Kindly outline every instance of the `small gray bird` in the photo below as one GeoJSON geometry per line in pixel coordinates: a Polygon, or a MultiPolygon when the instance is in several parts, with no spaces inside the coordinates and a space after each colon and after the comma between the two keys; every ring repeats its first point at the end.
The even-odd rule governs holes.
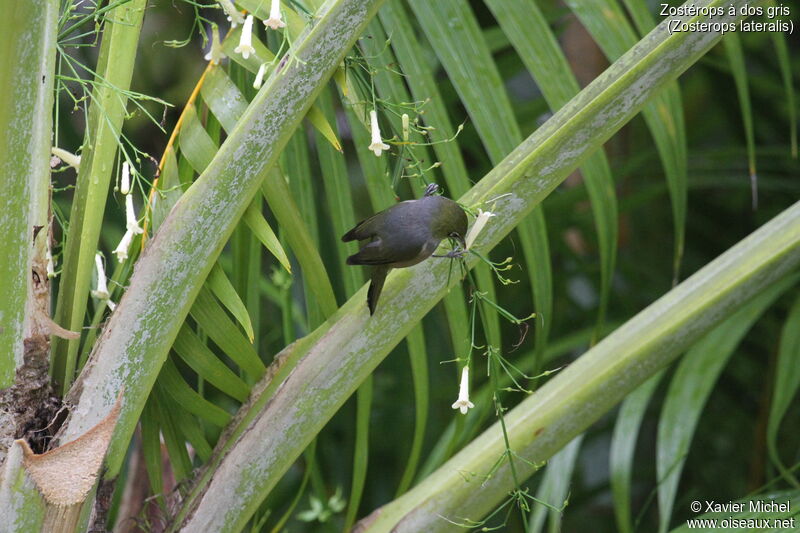
{"type": "Polygon", "coordinates": [[[369,265],[373,267],[367,301],[370,314],[374,314],[385,279],[390,269],[412,266],[430,257],[444,238],[456,238],[463,246],[468,223],[464,210],[455,202],[445,197],[433,195],[436,190],[435,186],[429,186],[426,196],[416,200],[404,201],[388,208],[359,223],[342,237],[343,242],[370,240],[359,252],[347,258],[347,265],[369,265]]]}

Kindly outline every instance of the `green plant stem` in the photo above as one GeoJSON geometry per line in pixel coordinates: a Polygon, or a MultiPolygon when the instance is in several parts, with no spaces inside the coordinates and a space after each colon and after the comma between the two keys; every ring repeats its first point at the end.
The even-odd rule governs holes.
{"type": "MultiPolygon", "coordinates": [[[[90,286],[93,275],[94,260],[103,218],[123,121],[126,115],[126,94],[131,82],[139,35],[147,0],[134,0],[118,6],[111,11],[105,21],[96,77],[89,110],[81,160],[64,253],[64,264],[57,301],[55,321],[71,331],[82,331],[90,286]]],[[[80,339],[68,340],[54,339],[53,378],[61,384],[62,395],[70,389],[75,373],[80,339]]]]}
{"type": "MultiPolygon", "coordinates": [[[[50,170],[48,165],[52,130],[53,89],[55,74],[55,33],[58,16],[58,2],[54,0],[44,2],[18,0],[3,5],[7,24],[0,48],[0,121],[4,126],[0,131],[0,177],[3,192],[0,201],[0,224],[4,249],[0,262],[0,278],[3,286],[0,304],[0,390],[15,384],[16,371],[24,362],[24,340],[39,328],[32,314],[36,305],[32,286],[38,280],[36,291],[45,287],[43,312],[49,315],[49,283],[46,272],[45,255],[50,237],[49,203],[50,170]]],[[[37,334],[46,335],[46,331],[37,334]]]]}

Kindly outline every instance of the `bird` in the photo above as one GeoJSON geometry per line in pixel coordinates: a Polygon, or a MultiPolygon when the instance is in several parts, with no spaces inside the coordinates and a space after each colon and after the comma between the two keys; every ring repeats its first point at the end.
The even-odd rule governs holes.
{"type": "Polygon", "coordinates": [[[454,238],[465,248],[465,236],[468,224],[466,213],[455,201],[435,194],[437,187],[433,185],[428,187],[426,195],[421,198],[398,203],[362,221],[342,236],[344,242],[369,240],[357,253],[347,257],[347,265],[362,265],[373,266],[367,300],[370,315],[374,314],[388,272],[393,268],[402,268],[416,265],[431,256],[443,239],[454,238]]]}

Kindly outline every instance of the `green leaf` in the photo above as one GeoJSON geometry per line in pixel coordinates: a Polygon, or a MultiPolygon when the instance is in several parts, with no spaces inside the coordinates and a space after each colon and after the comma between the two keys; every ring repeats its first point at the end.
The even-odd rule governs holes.
{"type": "MultiPolygon", "coordinates": [[[[346,257],[357,251],[358,247],[356,243],[345,243],[339,238],[355,225],[356,221],[346,161],[343,154],[334,150],[331,146],[321,142],[320,133],[317,137],[317,150],[327,206],[333,233],[338,263],[344,270],[341,276],[346,297],[352,296],[363,283],[362,269],[346,266],[346,257]]],[[[326,88],[320,95],[317,104],[323,114],[322,118],[331,121],[336,121],[330,89],[326,88]]]]}
{"type": "MultiPolygon", "coordinates": [[[[0,258],[0,277],[3,281],[3,294],[0,300],[0,391],[14,385],[17,369],[23,365],[30,318],[26,315],[43,304],[27,297],[34,289],[30,274],[32,270],[44,281],[47,277],[45,256],[49,246],[50,232],[49,206],[50,184],[49,154],[52,140],[52,110],[54,98],[55,50],[59,2],[51,0],[44,2],[22,1],[7,3],[4,10],[7,26],[5,36],[0,43],[0,89],[3,95],[0,106],[0,163],[3,179],[3,197],[0,201],[0,223],[4,252],[0,258]],[[44,228],[33,241],[32,227],[44,228]]],[[[88,280],[85,280],[82,303],[84,310],[88,291],[88,280]]],[[[48,333],[34,328],[32,334],[46,337],[48,333]]],[[[49,301],[45,292],[44,312],[49,314],[49,301]]],[[[80,230],[80,222],[75,220],[76,230],[80,230]]],[[[66,295],[70,288],[61,286],[66,295]]]]}
{"type": "Polygon", "coordinates": [[[355,445],[353,462],[351,491],[345,516],[345,531],[349,531],[355,521],[363,494],[367,470],[369,451],[369,437],[370,417],[372,409],[373,385],[373,379],[370,375],[357,390],[356,425],[355,445]]]}
{"type": "Polygon", "coordinates": [[[744,55],[740,38],[737,32],[732,32],[723,39],[725,51],[730,64],[737,92],[744,129],[747,150],[749,173],[751,184],[752,208],[756,210],[758,203],[757,175],[756,166],[755,139],[752,109],[750,99],[744,55]]]}
{"type": "Polygon", "coordinates": [[[192,446],[201,462],[207,461],[212,455],[212,447],[203,433],[202,426],[199,420],[182,409],[178,403],[171,403],[170,407],[175,413],[175,421],[180,432],[192,446]]]}
{"type": "Polygon", "coordinates": [[[187,384],[180,374],[174,362],[168,358],[165,363],[159,376],[159,382],[164,393],[189,412],[219,427],[223,427],[231,418],[229,414],[213,403],[205,399],[187,384]]]}
{"type": "Polygon", "coordinates": [[[184,111],[183,118],[183,123],[180,130],[179,141],[182,156],[190,163],[197,173],[201,174],[210,164],[219,147],[211,137],[198,119],[196,109],[193,104],[188,104],[184,111]]]}
{"type": "Polygon", "coordinates": [[[791,154],[793,158],[798,158],[797,123],[797,109],[795,103],[795,92],[792,77],[791,63],[789,51],[786,41],[786,37],[783,33],[775,32],[770,32],[770,35],[773,40],[780,69],[784,84],[784,88],[786,95],[786,103],[790,132],[791,154]]]}
{"type": "Polygon", "coordinates": [[[248,335],[251,344],[254,340],[254,335],[250,318],[246,308],[232,284],[222,269],[219,264],[215,264],[207,278],[206,283],[212,292],[236,319],[248,335]]]}
{"type": "MultiPolygon", "coordinates": [[[[580,434],[549,460],[542,480],[536,494],[537,501],[545,502],[558,509],[564,507],[569,498],[569,492],[570,482],[584,436],[580,434]]],[[[545,518],[550,517],[549,531],[556,533],[561,531],[561,513],[538,503],[533,506],[529,522],[527,533],[539,533],[542,529],[545,518]]]]}
{"type": "Polygon", "coordinates": [[[326,316],[333,314],[337,308],[337,303],[330,280],[315,243],[310,230],[301,217],[300,211],[294,201],[284,178],[278,169],[272,169],[262,184],[262,192],[280,227],[285,233],[285,237],[297,259],[303,273],[303,280],[310,290],[306,291],[307,297],[313,299],[326,316]]]}
{"type": "Polygon", "coordinates": [[[770,459],[779,470],[782,476],[795,487],[800,487],[797,478],[787,470],[780,458],[778,451],[778,434],[781,422],[800,386],[800,295],[795,300],[785,321],[780,339],[779,349],[775,374],[775,380],[770,407],[767,429],[767,442],[770,459]]]}
{"type": "Polygon", "coordinates": [[[198,376],[223,392],[241,402],[246,400],[250,391],[249,386],[223,363],[219,359],[184,323],[172,347],[185,363],[196,372],[198,376]]]}
{"type": "Polygon", "coordinates": [[[205,75],[201,89],[201,94],[204,101],[227,133],[231,133],[246,110],[248,103],[244,96],[223,69],[218,66],[212,66],[205,75]]]}
{"type": "Polygon", "coordinates": [[[415,412],[414,432],[408,460],[396,492],[396,497],[402,495],[410,486],[416,472],[423,446],[429,409],[430,386],[428,372],[428,360],[425,345],[424,331],[421,324],[418,324],[407,337],[408,349],[412,372],[414,392],[415,412]]]}
{"type": "Polygon", "coordinates": [[[176,480],[180,482],[188,478],[192,470],[192,463],[186,448],[185,441],[179,431],[177,423],[174,418],[174,414],[166,407],[171,403],[167,398],[163,385],[158,384],[153,390],[152,398],[161,436],[162,436],[170,459],[170,465],[176,480]]]}
{"type": "Polygon", "coordinates": [[[252,345],[225,313],[208,288],[204,286],[200,290],[190,311],[191,315],[203,329],[206,334],[243,370],[252,378],[256,379],[263,375],[265,367],[252,345]]]}
{"type": "Polygon", "coordinates": [[[634,455],[640,427],[649,402],[658,385],[663,377],[663,372],[659,372],[646,381],[625,398],[620,408],[614,429],[610,450],[609,465],[611,486],[614,498],[614,507],[618,530],[622,533],[633,533],[634,527],[631,517],[631,477],[634,461],[634,455]]]}
{"type": "Polygon", "coordinates": [[[656,25],[653,19],[653,17],[647,4],[636,0],[622,0],[635,25],[640,35],[645,35],[651,31],[656,25]]]}
{"type": "Polygon", "coordinates": [[[156,497],[162,507],[165,507],[165,502],[163,486],[162,459],[159,423],[155,396],[153,393],[146,403],[141,416],[141,441],[142,451],[151,491],[156,497]]]}
{"type": "MultiPolygon", "coordinates": [[[[287,271],[291,273],[291,266],[288,258],[277,237],[262,214],[254,201],[248,208],[245,213],[243,219],[244,221],[258,239],[271,254],[277,258],[280,263],[287,271]]],[[[261,202],[258,202],[259,207],[261,202]]]]}
{"type": "Polygon", "coordinates": [[[320,109],[316,106],[312,106],[306,117],[313,126],[320,132],[324,139],[326,139],[335,150],[341,153],[343,150],[340,142],[331,124],[320,109]]]}

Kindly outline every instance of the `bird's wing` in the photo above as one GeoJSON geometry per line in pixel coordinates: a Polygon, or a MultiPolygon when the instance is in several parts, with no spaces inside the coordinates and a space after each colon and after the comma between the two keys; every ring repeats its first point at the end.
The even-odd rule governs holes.
{"type": "Polygon", "coordinates": [[[365,240],[371,238],[376,235],[376,223],[378,223],[383,213],[378,213],[360,222],[354,227],[342,236],[342,241],[347,242],[357,240],[365,240]]]}
{"type": "Polygon", "coordinates": [[[386,226],[387,223],[392,226],[397,223],[398,219],[402,220],[415,215],[415,206],[418,205],[416,200],[411,200],[398,203],[361,221],[354,227],[342,236],[342,241],[347,242],[355,240],[364,240],[373,238],[381,235],[380,228],[386,226]]]}
{"type": "Polygon", "coordinates": [[[381,239],[376,239],[363,247],[355,254],[348,257],[347,264],[352,265],[391,265],[402,264],[415,259],[421,252],[425,242],[419,243],[407,242],[400,246],[390,246],[381,239]]]}

